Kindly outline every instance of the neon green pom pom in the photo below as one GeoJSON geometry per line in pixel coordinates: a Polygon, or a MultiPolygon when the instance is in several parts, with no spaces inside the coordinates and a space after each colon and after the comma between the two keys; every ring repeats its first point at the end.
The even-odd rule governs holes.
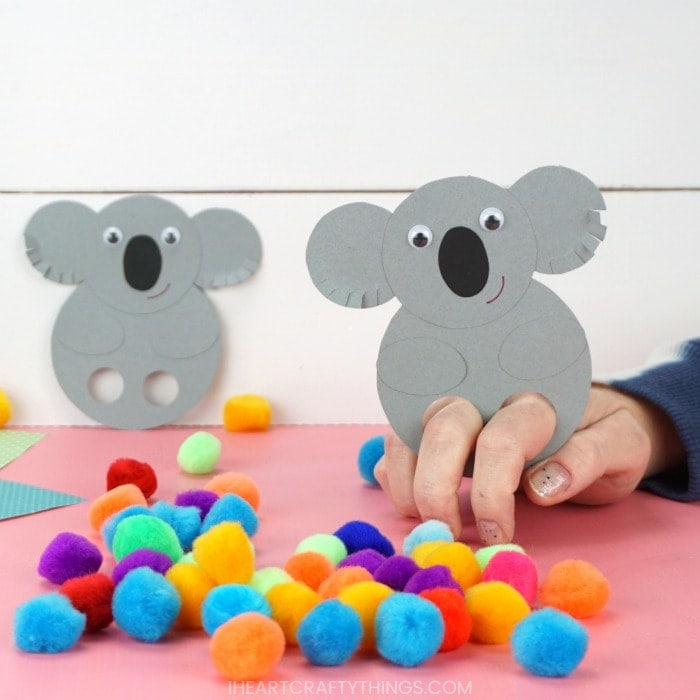
{"type": "Polygon", "coordinates": [[[302,540],[296,547],[295,553],[311,551],[317,552],[328,558],[334,566],[348,556],[348,551],[343,541],[335,535],[323,533],[318,533],[309,536],[302,540]]]}
{"type": "Polygon", "coordinates": [[[156,517],[150,515],[140,514],[128,517],[121,521],[116,529],[113,540],[113,551],[114,559],[118,562],[130,553],[139,549],[151,549],[162,553],[171,558],[173,562],[179,561],[184,553],[176,533],[170,525],[156,517]]]}
{"type": "Polygon", "coordinates": [[[217,437],[208,432],[200,431],[194,433],[184,440],[178,451],[177,462],[184,471],[193,474],[208,474],[213,470],[221,454],[221,442],[217,437]]]}

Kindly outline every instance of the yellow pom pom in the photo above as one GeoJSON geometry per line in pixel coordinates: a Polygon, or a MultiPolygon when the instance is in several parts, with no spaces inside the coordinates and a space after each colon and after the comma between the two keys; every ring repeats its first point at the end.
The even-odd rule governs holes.
{"type": "Polygon", "coordinates": [[[278,584],[269,589],[266,596],[272,611],[272,617],[282,628],[286,642],[290,645],[297,645],[296,631],[302,620],[311,609],[321,601],[319,594],[301,581],[291,581],[278,584]]]}
{"type": "Polygon", "coordinates": [[[251,578],[254,572],[254,551],[253,546],[240,523],[226,521],[215,526],[194,540],[192,551],[196,562],[217,584],[232,583],[247,583],[251,578]]]}
{"type": "Polygon", "coordinates": [[[422,568],[429,566],[425,562],[429,554],[439,547],[445,544],[445,541],[424,541],[426,542],[421,542],[416,545],[411,552],[411,558],[422,568]]]}
{"type": "Polygon", "coordinates": [[[12,406],[9,398],[5,392],[0,388],[0,427],[3,427],[10,419],[12,415],[12,406]]]}
{"type": "Polygon", "coordinates": [[[509,585],[500,581],[490,581],[476,584],[467,590],[466,595],[467,606],[472,620],[471,640],[477,642],[488,644],[501,644],[509,641],[512,631],[516,624],[530,613],[530,607],[521,594],[509,585]]]}
{"type": "Polygon", "coordinates": [[[339,591],[337,597],[340,601],[350,606],[359,614],[363,629],[363,635],[360,650],[365,651],[372,651],[375,647],[375,636],[374,623],[378,606],[394,592],[389,586],[375,581],[362,581],[346,586],[339,591]]]}
{"type": "Polygon", "coordinates": [[[456,582],[461,586],[464,591],[479,582],[481,575],[481,569],[471,548],[462,542],[449,542],[441,545],[427,553],[420,566],[427,567],[437,565],[447,566],[456,582]]]}
{"type": "Polygon", "coordinates": [[[261,396],[250,394],[231,397],[225,404],[223,412],[223,424],[228,431],[237,432],[261,430],[266,430],[271,422],[271,407],[269,402],[261,396]]]}
{"type": "Polygon", "coordinates": [[[215,581],[197,564],[177,562],[165,574],[166,578],[174,585],[180,595],[181,607],[179,615],[176,622],[180,627],[188,629],[202,629],[201,610],[202,603],[209,592],[215,585],[215,581]]]}

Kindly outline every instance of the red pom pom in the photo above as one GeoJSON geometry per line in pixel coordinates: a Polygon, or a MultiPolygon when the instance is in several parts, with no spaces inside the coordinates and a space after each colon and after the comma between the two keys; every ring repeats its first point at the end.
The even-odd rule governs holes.
{"type": "Polygon", "coordinates": [[[129,458],[121,458],[114,461],[109,467],[107,473],[107,489],[108,491],[118,486],[129,483],[137,486],[142,492],[145,498],[148,498],[155,493],[158,485],[155,471],[149,464],[129,458]]]}
{"type": "Polygon", "coordinates": [[[466,603],[465,597],[455,589],[438,587],[422,591],[418,595],[435,604],[441,612],[445,626],[444,638],[439,650],[441,652],[451,651],[460,647],[467,642],[471,634],[472,622],[466,603]]]}
{"type": "Polygon", "coordinates": [[[86,615],[86,631],[95,631],[105,628],[113,622],[112,607],[112,597],[114,589],[114,584],[109,576],[100,572],[70,579],[61,585],[59,592],[68,597],[74,608],[86,615]]]}

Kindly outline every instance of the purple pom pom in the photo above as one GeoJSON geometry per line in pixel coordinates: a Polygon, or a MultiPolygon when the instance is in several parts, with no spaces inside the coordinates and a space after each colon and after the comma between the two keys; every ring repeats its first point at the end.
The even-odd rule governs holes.
{"type": "Polygon", "coordinates": [[[83,536],[68,532],[61,532],[51,541],[42,554],[38,566],[38,574],[55,584],[62,584],[69,579],[97,572],[102,564],[103,557],[98,547],[83,536]]]}
{"type": "Polygon", "coordinates": [[[382,583],[390,587],[396,591],[402,591],[410,578],[421,569],[412,558],[400,555],[395,555],[386,559],[373,573],[375,581],[382,583]]]}
{"type": "Polygon", "coordinates": [[[147,567],[160,574],[164,575],[173,564],[172,559],[168,556],[158,551],[147,549],[139,549],[132,552],[121,559],[112,572],[112,579],[115,585],[118,585],[129,572],[140,567],[147,567]]]}
{"type": "Polygon", "coordinates": [[[344,558],[338,565],[339,567],[354,566],[359,566],[364,568],[372,574],[387,559],[381,554],[373,549],[364,549],[355,552],[344,558]]]}
{"type": "Polygon", "coordinates": [[[460,594],[464,593],[461,587],[454,579],[448,567],[441,565],[435,565],[417,571],[408,581],[404,588],[404,592],[417,594],[424,590],[428,590],[439,587],[456,589],[460,594]]]}
{"type": "Polygon", "coordinates": [[[396,553],[393,545],[390,540],[386,537],[374,526],[366,522],[357,520],[348,522],[343,525],[333,534],[343,541],[349,554],[364,549],[373,549],[387,557],[396,553]]]}
{"type": "Polygon", "coordinates": [[[178,506],[196,506],[200,512],[202,521],[204,519],[213,505],[218,500],[219,496],[214,492],[202,489],[184,491],[177,495],[174,502],[178,506]]]}

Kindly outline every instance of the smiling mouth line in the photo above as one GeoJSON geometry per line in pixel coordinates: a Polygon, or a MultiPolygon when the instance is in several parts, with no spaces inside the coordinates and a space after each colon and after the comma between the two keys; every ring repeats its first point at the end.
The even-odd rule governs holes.
{"type": "Polygon", "coordinates": [[[152,300],[157,298],[165,294],[170,288],[170,283],[167,283],[164,289],[160,292],[154,295],[147,296],[147,299],[152,300]]]}
{"type": "Polygon", "coordinates": [[[487,305],[495,301],[500,296],[504,289],[505,285],[505,277],[501,275],[501,285],[499,290],[497,294],[492,298],[486,301],[487,305]]]}

